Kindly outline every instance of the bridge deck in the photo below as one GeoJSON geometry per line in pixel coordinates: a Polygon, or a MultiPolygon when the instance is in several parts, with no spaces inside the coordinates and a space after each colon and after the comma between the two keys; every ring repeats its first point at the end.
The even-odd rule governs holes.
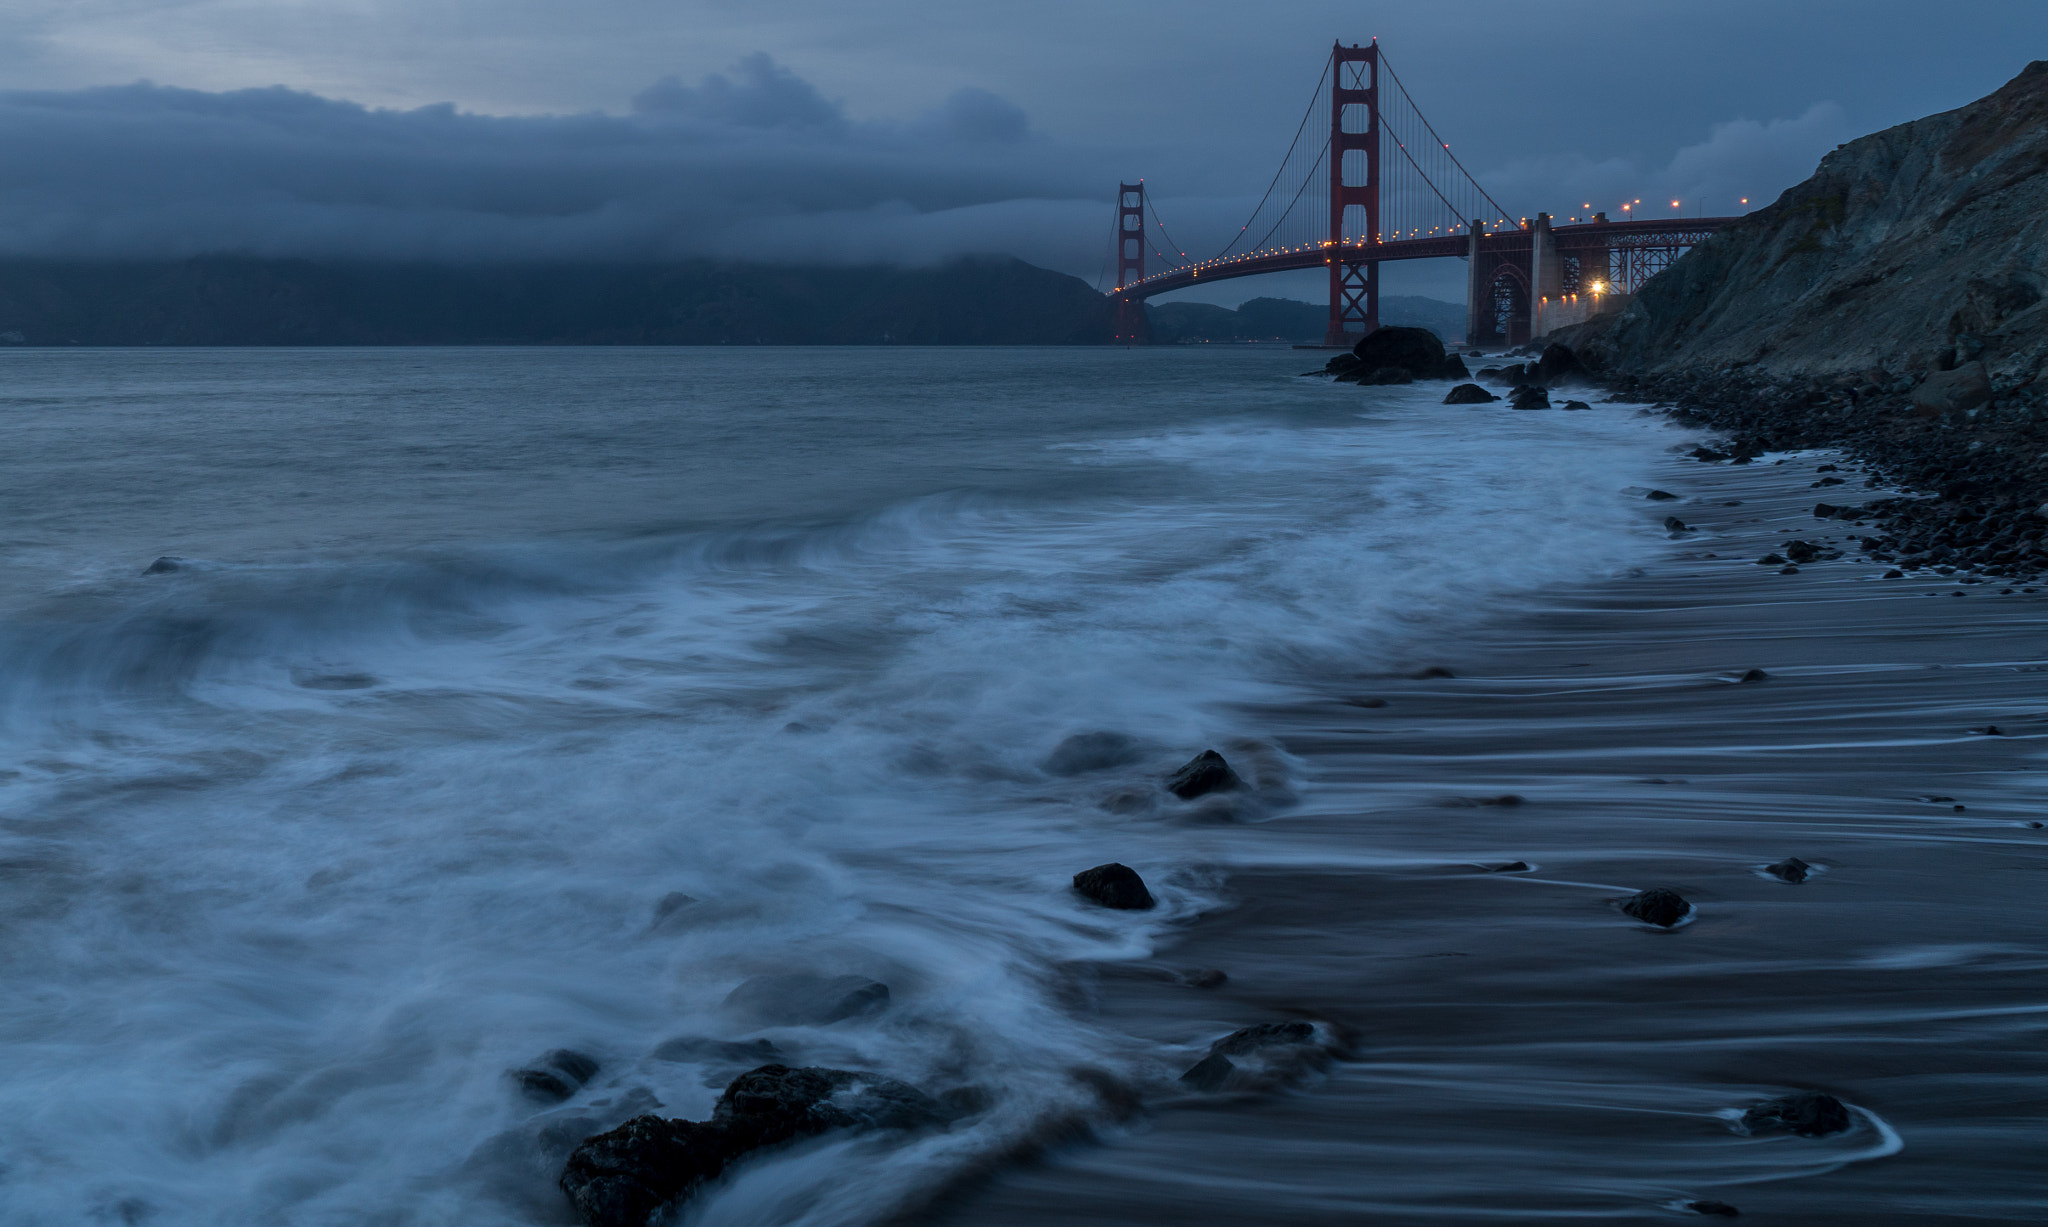
{"type": "MultiPolygon", "coordinates": [[[[1462,257],[1470,252],[1468,235],[1450,235],[1350,245],[1340,248],[1320,244],[1279,251],[1266,251],[1160,272],[1112,293],[1141,299],[1210,281],[1329,266],[1341,257],[1344,263],[1462,257]]],[[[1677,247],[1694,245],[1715,231],[1740,219],[1735,217],[1599,222],[1555,227],[1551,232],[1560,252],[1615,250],[1642,247],[1677,247]]],[[[1527,253],[1532,241],[1528,230],[1509,230],[1481,236],[1481,251],[1488,254],[1527,253]]]]}

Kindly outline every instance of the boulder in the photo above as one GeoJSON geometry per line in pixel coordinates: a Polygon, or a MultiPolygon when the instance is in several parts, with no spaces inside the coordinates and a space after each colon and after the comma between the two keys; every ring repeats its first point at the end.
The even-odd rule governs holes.
{"type": "Polygon", "coordinates": [[[1148,910],[1156,906],[1156,901],[1139,875],[1127,866],[1112,862],[1074,874],[1073,887],[1078,893],[1105,907],[1120,910],[1148,910]]]}
{"type": "Polygon", "coordinates": [[[1916,412],[1924,416],[1935,416],[1969,410],[1991,400],[1993,393],[1987,370],[1982,362],[1969,362],[1949,371],[1931,373],[1910,395],[1909,399],[1916,412]]]}
{"type": "Polygon", "coordinates": [[[1525,384],[1516,388],[1511,398],[1511,408],[1518,410],[1528,410],[1547,409],[1551,407],[1546,388],[1533,384],[1525,384]]]}
{"type": "Polygon", "coordinates": [[[1621,906],[1625,913],[1646,923],[1664,928],[1670,928],[1691,911],[1691,905],[1674,891],[1659,887],[1642,891],[1624,901],[1621,906]]]}
{"type": "Polygon", "coordinates": [[[1111,769],[1131,763],[1140,756],[1135,740],[1124,734],[1106,731],[1076,733],[1062,740],[1041,764],[1041,769],[1051,775],[1070,776],[1111,769]]]}
{"type": "Polygon", "coordinates": [[[1339,369],[1334,357],[1329,366],[1340,383],[1407,383],[1407,379],[1378,379],[1375,374],[1390,368],[1409,372],[1409,379],[1467,379],[1464,358],[1444,352],[1444,343],[1426,328],[1379,328],[1361,337],[1352,348],[1352,363],[1339,369]]]}
{"type": "Polygon", "coordinates": [[[1576,355],[1569,347],[1558,343],[1553,343],[1546,346],[1531,372],[1531,380],[1553,386],[1565,379],[1583,375],[1583,367],[1576,355]]]}
{"type": "Polygon", "coordinates": [[[1810,874],[1811,865],[1796,857],[1789,857],[1784,860],[1766,866],[1764,871],[1782,881],[1795,884],[1804,882],[1810,874]]]}
{"type": "Polygon", "coordinates": [[[1360,382],[1367,385],[1380,386],[1408,384],[1415,381],[1415,375],[1409,368],[1398,366],[1383,366],[1378,368],[1360,382]]]}
{"type": "Polygon", "coordinates": [[[1299,1068],[1310,1054],[1311,1045],[1320,1056],[1321,1038],[1315,1025],[1304,1021],[1265,1023],[1241,1029],[1212,1044],[1207,1055],[1183,1074],[1180,1080],[1200,1091],[1209,1092],[1221,1089],[1239,1070],[1239,1063],[1230,1058],[1253,1058],[1266,1074],[1285,1074],[1299,1068]]]}
{"type": "Polygon", "coordinates": [[[1489,403],[1500,399],[1475,383],[1460,383],[1449,391],[1444,399],[1443,404],[1474,404],[1489,403]]]}
{"type": "Polygon", "coordinates": [[[1851,1119],[1846,1107],[1835,1097],[1820,1092],[1799,1091],[1757,1104],[1746,1110],[1741,1119],[1742,1126],[1751,1132],[1784,1131],[1803,1137],[1821,1137],[1845,1131],[1851,1126],[1851,1119]]]}
{"type": "Polygon", "coordinates": [[[755,1024],[773,1026],[820,1026],[879,1013],[888,1007],[891,994],[887,985],[860,975],[828,976],[806,972],[754,976],[730,991],[723,1004],[728,1012],[755,1024]]]}
{"type": "Polygon", "coordinates": [[[1675,536],[1690,531],[1683,520],[1675,516],[1667,516],[1664,520],[1664,527],[1675,536]]]}
{"type": "Polygon", "coordinates": [[[1208,748],[1177,771],[1166,783],[1166,789],[1183,800],[1191,800],[1213,792],[1234,790],[1242,787],[1242,781],[1218,752],[1208,748]]]}
{"type": "Polygon", "coordinates": [[[722,1174],[733,1163],[759,1150],[840,1129],[904,1129],[942,1123],[948,1116],[937,1102],[906,1084],[868,1074],[825,1068],[793,1068],[772,1064],[743,1073],[728,1086],[706,1123],[642,1115],[608,1132],[587,1139],[571,1153],[558,1183],[589,1227],[643,1227],[669,1206],[722,1174]]]}
{"type": "Polygon", "coordinates": [[[1782,547],[1786,559],[1795,564],[1804,564],[1812,561],[1820,555],[1821,548],[1802,540],[1789,540],[1782,547]]]}
{"type": "Polygon", "coordinates": [[[569,1049],[555,1049],[530,1065],[512,1072],[512,1079],[528,1097],[543,1103],[559,1103],[570,1098],[600,1071],[600,1064],[593,1058],[569,1049]]]}

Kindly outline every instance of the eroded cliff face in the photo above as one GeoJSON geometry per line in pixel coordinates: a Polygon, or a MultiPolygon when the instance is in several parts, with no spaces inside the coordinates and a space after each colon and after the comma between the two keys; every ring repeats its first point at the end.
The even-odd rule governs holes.
{"type": "Polygon", "coordinates": [[[1981,360],[2000,394],[2048,378],[2048,61],[2037,61],[1996,93],[1960,109],[1899,126],[1843,145],[1823,160],[1813,177],[1697,248],[1647,285],[1623,314],[1579,327],[1567,340],[1594,363],[1620,375],[1718,371],[1774,377],[1855,378],[1858,383],[1919,383],[1929,374],[1981,360]]]}

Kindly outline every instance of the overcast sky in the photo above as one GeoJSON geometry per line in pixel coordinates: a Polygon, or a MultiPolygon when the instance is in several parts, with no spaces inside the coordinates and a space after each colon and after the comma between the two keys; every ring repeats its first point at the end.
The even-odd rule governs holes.
{"type": "MultiPolygon", "coordinates": [[[[1981,97],[2048,52],[2048,0],[1728,0],[1375,5],[1114,0],[782,0],[0,0],[0,251],[95,256],[239,252],[420,258],[642,258],[704,254],[809,260],[916,260],[969,251],[1005,251],[1094,280],[1102,264],[1116,179],[1143,175],[1190,249],[1218,246],[1243,221],[1293,134],[1331,41],[1379,38],[1419,103],[1496,199],[1522,213],[1676,195],[1712,214],[1774,197],[1839,141],[1981,97]]],[[[1388,288],[1462,297],[1458,269],[1393,266],[1388,288]]],[[[1221,302],[1270,291],[1316,297],[1312,281],[1217,285],[1221,302]]]]}

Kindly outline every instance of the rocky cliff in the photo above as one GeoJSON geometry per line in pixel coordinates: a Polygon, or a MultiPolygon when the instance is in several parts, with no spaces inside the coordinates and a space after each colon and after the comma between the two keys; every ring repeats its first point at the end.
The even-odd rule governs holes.
{"type": "Polygon", "coordinates": [[[2001,393],[2035,384],[2048,374],[2048,61],[2035,62],[1999,91],[1970,105],[1857,139],[1828,155],[1811,178],[1700,246],[1648,284],[1624,314],[1583,327],[1570,339],[1586,358],[1617,373],[1648,375],[1686,371],[1745,371],[1773,377],[1815,377],[1885,388],[1982,360],[1990,384],[2001,393]]]}

